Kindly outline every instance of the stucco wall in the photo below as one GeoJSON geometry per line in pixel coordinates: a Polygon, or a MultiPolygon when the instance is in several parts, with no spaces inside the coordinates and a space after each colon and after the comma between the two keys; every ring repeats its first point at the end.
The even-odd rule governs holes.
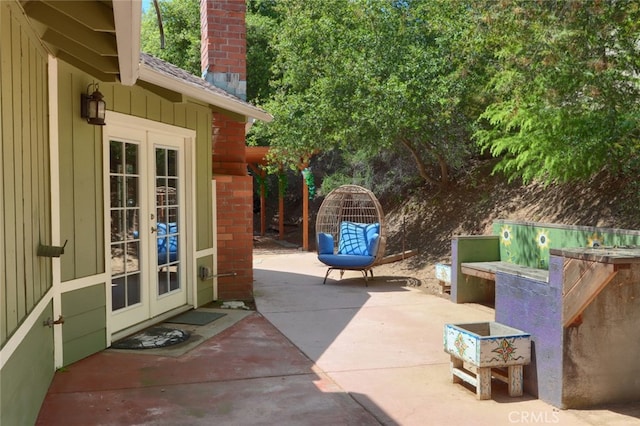
{"type": "Polygon", "coordinates": [[[564,329],[563,378],[563,406],[573,408],[586,407],[607,403],[617,403],[640,400],[640,363],[637,358],[640,351],[640,339],[638,335],[640,320],[640,264],[634,264],[631,269],[620,270],[617,275],[585,310],[580,324],[564,329]]]}
{"type": "Polygon", "coordinates": [[[621,269],[618,274],[593,301],[582,314],[582,322],[567,328],[562,327],[562,295],[564,258],[551,255],[549,263],[549,284],[497,272],[496,277],[496,321],[532,334],[532,363],[524,369],[524,385],[525,391],[559,408],[582,408],[603,404],[640,400],[640,365],[637,361],[637,354],[640,350],[640,341],[637,336],[640,319],[640,265],[636,264],[630,269],[621,269]]]}
{"type": "Polygon", "coordinates": [[[555,406],[560,406],[562,397],[562,340],[563,336],[562,323],[562,292],[559,286],[498,272],[496,273],[495,318],[497,322],[510,326],[531,334],[532,348],[531,364],[523,368],[524,391],[535,396],[555,406]]]}

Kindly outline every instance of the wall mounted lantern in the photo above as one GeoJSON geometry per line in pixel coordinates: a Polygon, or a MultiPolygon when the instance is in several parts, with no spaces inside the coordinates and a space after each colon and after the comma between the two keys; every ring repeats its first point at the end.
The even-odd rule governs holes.
{"type": "Polygon", "coordinates": [[[103,95],[99,92],[97,83],[93,83],[88,85],[86,94],[81,94],[81,117],[86,118],[88,123],[95,125],[106,125],[105,120],[106,104],[103,99],[103,95]],[[94,89],[93,93],[89,94],[90,88],[94,89]]]}

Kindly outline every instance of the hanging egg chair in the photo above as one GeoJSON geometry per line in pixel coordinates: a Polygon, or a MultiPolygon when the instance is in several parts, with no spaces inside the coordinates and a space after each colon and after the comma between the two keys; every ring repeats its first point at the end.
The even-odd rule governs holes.
{"type": "Polygon", "coordinates": [[[330,192],[323,201],[317,214],[315,227],[318,255],[318,259],[328,267],[323,283],[325,284],[331,270],[340,270],[341,279],[345,270],[353,270],[362,271],[367,286],[368,274],[373,277],[372,268],[378,264],[384,256],[386,237],[386,230],[383,211],[379,202],[373,193],[367,189],[356,185],[343,185],[330,192]]]}

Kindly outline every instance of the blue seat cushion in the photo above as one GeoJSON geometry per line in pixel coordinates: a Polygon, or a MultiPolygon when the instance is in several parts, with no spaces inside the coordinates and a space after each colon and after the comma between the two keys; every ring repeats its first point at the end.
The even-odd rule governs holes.
{"type": "Polygon", "coordinates": [[[375,240],[374,236],[379,235],[379,223],[369,224],[364,224],[345,221],[340,224],[340,235],[338,245],[338,254],[353,255],[375,256],[375,251],[369,250],[375,248],[377,251],[377,244],[374,246],[370,245],[371,241],[375,240]]]}
{"type": "Polygon", "coordinates": [[[375,258],[374,256],[362,255],[331,254],[320,254],[318,257],[319,260],[326,265],[333,267],[356,268],[369,266],[374,262],[375,258]]]}

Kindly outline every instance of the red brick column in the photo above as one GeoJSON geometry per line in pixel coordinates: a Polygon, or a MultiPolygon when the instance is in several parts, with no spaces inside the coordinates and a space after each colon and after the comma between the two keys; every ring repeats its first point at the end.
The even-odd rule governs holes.
{"type": "Polygon", "coordinates": [[[253,247],[253,180],[251,176],[215,175],[217,195],[218,268],[218,273],[223,274],[233,272],[235,276],[218,278],[218,294],[220,300],[253,300],[253,261],[252,257],[253,247]]]}
{"type": "Polygon", "coordinates": [[[212,169],[214,174],[223,174],[244,176],[248,174],[247,170],[245,136],[245,122],[235,121],[222,113],[213,113],[213,146],[212,169]]]}
{"type": "Polygon", "coordinates": [[[213,170],[217,191],[218,272],[222,274],[234,272],[235,276],[218,278],[218,295],[221,300],[253,300],[253,179],[247,172],[244,124],[219,113],[214,113],[213,170]]]}

